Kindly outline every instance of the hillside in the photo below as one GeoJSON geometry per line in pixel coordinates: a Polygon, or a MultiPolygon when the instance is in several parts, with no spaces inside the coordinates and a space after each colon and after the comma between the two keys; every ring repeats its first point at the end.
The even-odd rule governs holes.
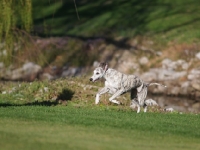
{"type": "MultiPolygon", "coordinates": [[[[178,0],[164,0],[147,1],[132,0],[128,1],[124,0],[112,0],[108,1],[102,0],[95,1],[87,0],[76,1],[76,5],[71,1],[41,1],[36,0],[32,2],[33,10],[33,29],[31,36],[22,32],[19,37],[19,43],[15,44],[14,55],[12,58],[14,63],[5,66],[4,62],[0,62],[0,78],[3,80],[24,81],[32,81],[36,79],[47,79],[51,80],[68,76],[81,76],[88,77],[92,74],[92,70],[100,62],[104,61],[108,62],[109,66],[125,73],[139,75],[145,82],[160,82],[167,85],[169,89],[165,90],[155,88],[149,90],[155,94],[163,94],[173,96],[186,96],[192,98],[199,107],[200,88],[199,83],[200,75],[200,66],[199,39],[200,35],[199,28],[200,22],[199,20],[200,16],[199,1],[193,0],[182,1],[178,0]]],[[[0,55],[7,57],[4,53],[6,48],[3,42],[0,46],[1,51],[0,55]]]]}
{"type": "Polygon", "coordinates": [[[118,36],[129,37],[133,37],[137,35],[144,35],[154,37],[158,40],[167,42],[173,40],[184,42],[192,41],[200,38],[200,33],[198,29],[200,23],[200,11],[199,6],[200,2],[195,0],[186,0],[182,1],[178,0],[170,1],[172,0],[156,0],[152,1],[144,0],[146,1],[134,0],[99,0],[95,1],[91,0],[86,0],[76,1],[76,5],[72,1],[42,1],[35,0],[33,3],[33,15],[35,32],[42,35],[53,36],[60,36],[67,35],[87,37],[114,37],[118,36]]]}

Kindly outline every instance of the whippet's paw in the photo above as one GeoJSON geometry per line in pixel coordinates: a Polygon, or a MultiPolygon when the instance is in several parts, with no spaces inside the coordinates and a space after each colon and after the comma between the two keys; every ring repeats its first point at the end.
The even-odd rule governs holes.
{"type": "Polygon", "coordinates": [[[116,100],[113,100],[110,102],[120,105],[120,102],[116,100]]]}
{"type": "Polygon", "coordinates": [[[95,102],[95,105],[98,105],[99,104],[99,100],[98,102],[95,102]]]}
{"type": "Polygon", "coordinates": [[[122,104],[121,102],[119,102],[115,104],[119,105],[123,105],[122,104]]]}
{"type": "Polygon", "coordinates": [[[137,112],[138,113],[140,113],[140,107],[138,107],[137,112]]]}

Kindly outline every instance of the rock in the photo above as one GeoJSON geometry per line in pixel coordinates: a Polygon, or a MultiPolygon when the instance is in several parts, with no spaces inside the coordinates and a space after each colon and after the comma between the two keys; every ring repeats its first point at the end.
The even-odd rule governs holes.
{"type": "Polygon", "coordinates": [[[51,80],[55,79],[55,77],[48,73],[44,73],[40,75],[40,79],[43,80],[51,80]]]}
{"type": "Polygon", "coordinates": [[[0,69],[3,69],[4,67],[4,63],[2,62],[0,62],[0,69]]]}
{"type": "Polygon", "coordinates": [[[159,70],[158,75],[158,79],[161,80],[175,80],[185,76],[187,73],[186,71],[181,71],[179,72],[167,70],[163,70],[161,73],[159,70]]]}
{"type": "Polygon", "coordinates": [[[196,103],[195,102],[192,106],[192,108],[196,109],[200,109],[200,102],[196,103]]]}
{"type": "Polygon", "coordinates": [[[187,88],[191,86],[189,81],[186,81],[181,83],[180,82],[181,86],[180,89],[181,87],[180,94],[183,95],[187,95],[189,91],[189,88],[187,88]]]}
{"type": "Polygon", "coordinates": [[[163,60],[162,63],[162,68],[164,69],[171,70],[175,70],[180,69],[187,70],[189,67],[189,63],[188,63],[184,60],[180,59],[176,61],[172,61],[171,59],[167,58],[163,60]]]}
{"type": "Polygon", "coordinates": [[[123,53],[117,53],[118,57],[114,57],[116,58],[116,62],[110,67],[115,66],[115,70],[116,69],[121,72],[126,73],[130,73],[130,70],[134,70],[134,73],[138,72],[139,68],[139,66],[137,62],[137,60],[134,55],[133,53],[132,53],[128,50],[124,50],[123,53]],[[118,65],[116,66],[116,63],[117,63],[118,65]]]}
{"type": "Polygon", "coordinates": [[[171,68],[170,64],[172,63],[171,59],[166,58],[166,60],[165,58],[162,62],[162,68],[165,69],[173,69],[173,65],[172,68],[171,68]]]}
{"type": "Polygon", "coordinates": [[[180,92],[180,87],[175,86],[174,88],[173,85],[170,89],[170,91],[168,91],[170,95],[173,95],[178,96],[180,92]]]}
{"type": "Polygon", "coordinates": [[[198,52],[195,56],[196,58],[200,60],[200,52],[198,52]]]}
{"type": "Polygon", "coordinates": [[[144,56],[145,57],[140,58],[139,61],[140,64],[143,65],[147,64],[149,61],[149,59],[148,58],[144,56]]]}
{"type": "Polygon", "coordinates": [[[38,72],[41,70],[41,66],[38,65],[32,62],[27,62],[29,63],[25,63],[22,68],[26,73],[27,74],[38,72]]]}
{"type": "Polygon", "coordinates": [[[187,77],[188,79],[189,80],[195,80],[200,79],[200,69],[197,69],[196,68],[192,69],[189,73],[187,77]]]}
{"type": "Polygon", "coordinates": [[[145,99],[145,104],[149,106],[158,106],[157,102],[155,100],[151,99],[147,99],[146,101],[145,99]]]}
{"type": "Polygon", "coordinates": [[[178,71],[169,70],[161,68],[153,68],[155,69],[150,69],[151,75],[156,74],[153,76],[157,78],[155,80],[163,81],[166,80],[175,80],[185,76],[187,73],[186,71],[182,71],[178,72],[178,71]]]}
{"type": "Polygon", "coordinates": [[[149,82],[157,80],[157,73],[151,70],[148,72],[143,73],[140,77],[142,77],[140,78],[147,82],[149,82]]]}
{"type": "Polygon", "coordinates": [[[6,75],[4,77],[5,79],[10,80],[20,80],[33,81],[35,79],[42,69],[40,66],[31,62],[29,62],[25,64],[21,67],[23,68],[20,68],[12,70],[8,70],[6,71],[6,75]]]}
{"type": "Polygon", "coordinates": [[[164,111],[169,112],[174,112],[174,109],[172,108],[165,108],[164,111]]]}
{"type": "Polygon", "coordinates": [[[189,63],[183,63],[182,65],[182,69],[185,70],[187,70],[189,67],[190,66],[189,63]]]}
{"type": "Polygon", "coordinates": [[[163,52],[159,51],[155,53],[157,54],[155,55],[161,56],[163,54],[161,53],[163,52]]]}
{"type": "Polygon", "coordinates": [[[81,68],[72,67],[68,68],[65,70],[64,69],[61,75],[61,77],[72,76],[81,75],[82,69],[81,68]]]}
{"type": "Polygon", "coordinates": [[[200,81],[195,80],[191,82],[191,86],[195,89],[199,91],[200,91],[200,81]]]}
{"type": "Polygon", "coordinates": [[[4,91],[3,90],[2,94],[6,94],[8,92],[4,91]]]}
{"type": "Polygon", "coordinates": [[[94,69],[95,68],[99,66],[100,63],[98,61],[94,61],[93,64],[94,69]]]}
{"type": "Polygon", "coordinates": [[[188,64],[185,60],[179,59],[181,60],[177,60],[176,63],[177,68],[180,67],[184,70],[187,70],[189,67],[189,62],[188,64]]]}
{"type": "Polygon", "coordinates": [[[0,56],[7,56],[7,50],[5,49],[0,51],[0,56]]]}
{"type": "Polygon", "coordinates": [[[200,101],[200,91],[198,89],[195,93],[196,100],[199,101],[200,101]]]}
{"type": "Polygon", "coordinates": [[[5,72],[4,63],[2,62],[0,62],[0,78],[3,78],[5,76],[5,72]]]}

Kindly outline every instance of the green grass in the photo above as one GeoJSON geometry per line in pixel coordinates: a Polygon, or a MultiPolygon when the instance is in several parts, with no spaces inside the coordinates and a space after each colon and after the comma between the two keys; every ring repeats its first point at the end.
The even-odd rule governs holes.
{"type": "Polygon", "coordinates": [[[77,14],[73,1],[64,1],[46,2],[39,3],[38,0],[33,1],[33,17],[36,29],[38,28],[42,28],[42,22],[46,22],[48,26],[46,28],[50,28],[49,35],[63,35],[63,34],[79,36],[109,36],[113,37],[115,36],[132,37],[136,35],[149,35],[157,37],[157,40],[161,41],[161,40],[165,41],[174,40],[184,42],[192,41],[200,38],[200,33],[198,29],[200,24],[199,6],[200,2],[196,0],[186,0],[182,1],[178,0],[170,1],[172,0],[156,0],[152,1],[144,0],[145,1],[137,0],[98,0],[94,1],[92,0],[76,1],[78,12],[80,17],[80,21],[77,17],[77,14]]]}
{"type": "Polygon", "coordinates": [[[200,137],[199,120],[200,119],[199,115],[179,114],[142,113],[140,114],[130,111],[119,111],[111,107],[76,107],[72,105],[67,106],[57,106],[53,107],[41,106],[15,106],[1,107],[0,112],[0,145],[2,149],[82,149],[155,149],[199,149],[200,147],[199,141],[200,137]]]}
{"type": "Polygon", "coordinates": [[[97,106],[94,103],[94,95],[99,87],[102,83],[95,83],[93,88],[84,78],[68,78],[66,79],[61,79],[49,82],[45,81],[36,81],[32,83],[7,83],[1,84],[0,92],[5,94],[0,94],[0,147],[5,150],[10,149],[66,149],[120,149],[151,149],[155,150],[166,149],[179,149],[183,150],[192,149],[200,149],[200,131],[199,127],[200,123],[200,114],[191,114],[167,113],[160,111],[152,111],[150,108],[148,113],[143,113],[138,114],[129,108],[127,100],[120,106],[108,104],[106,95],[101,98],[101,104],[97,106]]]}

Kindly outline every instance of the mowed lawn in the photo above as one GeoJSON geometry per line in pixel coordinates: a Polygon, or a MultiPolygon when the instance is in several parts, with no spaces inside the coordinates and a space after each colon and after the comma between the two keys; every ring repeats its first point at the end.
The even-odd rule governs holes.
{"type": "Polygon", "coordinates": [[[97,106],[79,107],[71,105],[67,106],[59,106],[12,106],[0,107],[0,149],[4,150],[13,149],[26,149],[46,149],[50,150],[61,149],[77,150],[81,149],[97,150],[104,149],[127,150],[133,149],[140,150],[138,149],[167,150],[179,149],[184,150],[200,150],[200,115],[190,114],[166,113],[144,113],[136,114],[136,112],[128,110],[118,109],[118,106],[97,106]]]}

